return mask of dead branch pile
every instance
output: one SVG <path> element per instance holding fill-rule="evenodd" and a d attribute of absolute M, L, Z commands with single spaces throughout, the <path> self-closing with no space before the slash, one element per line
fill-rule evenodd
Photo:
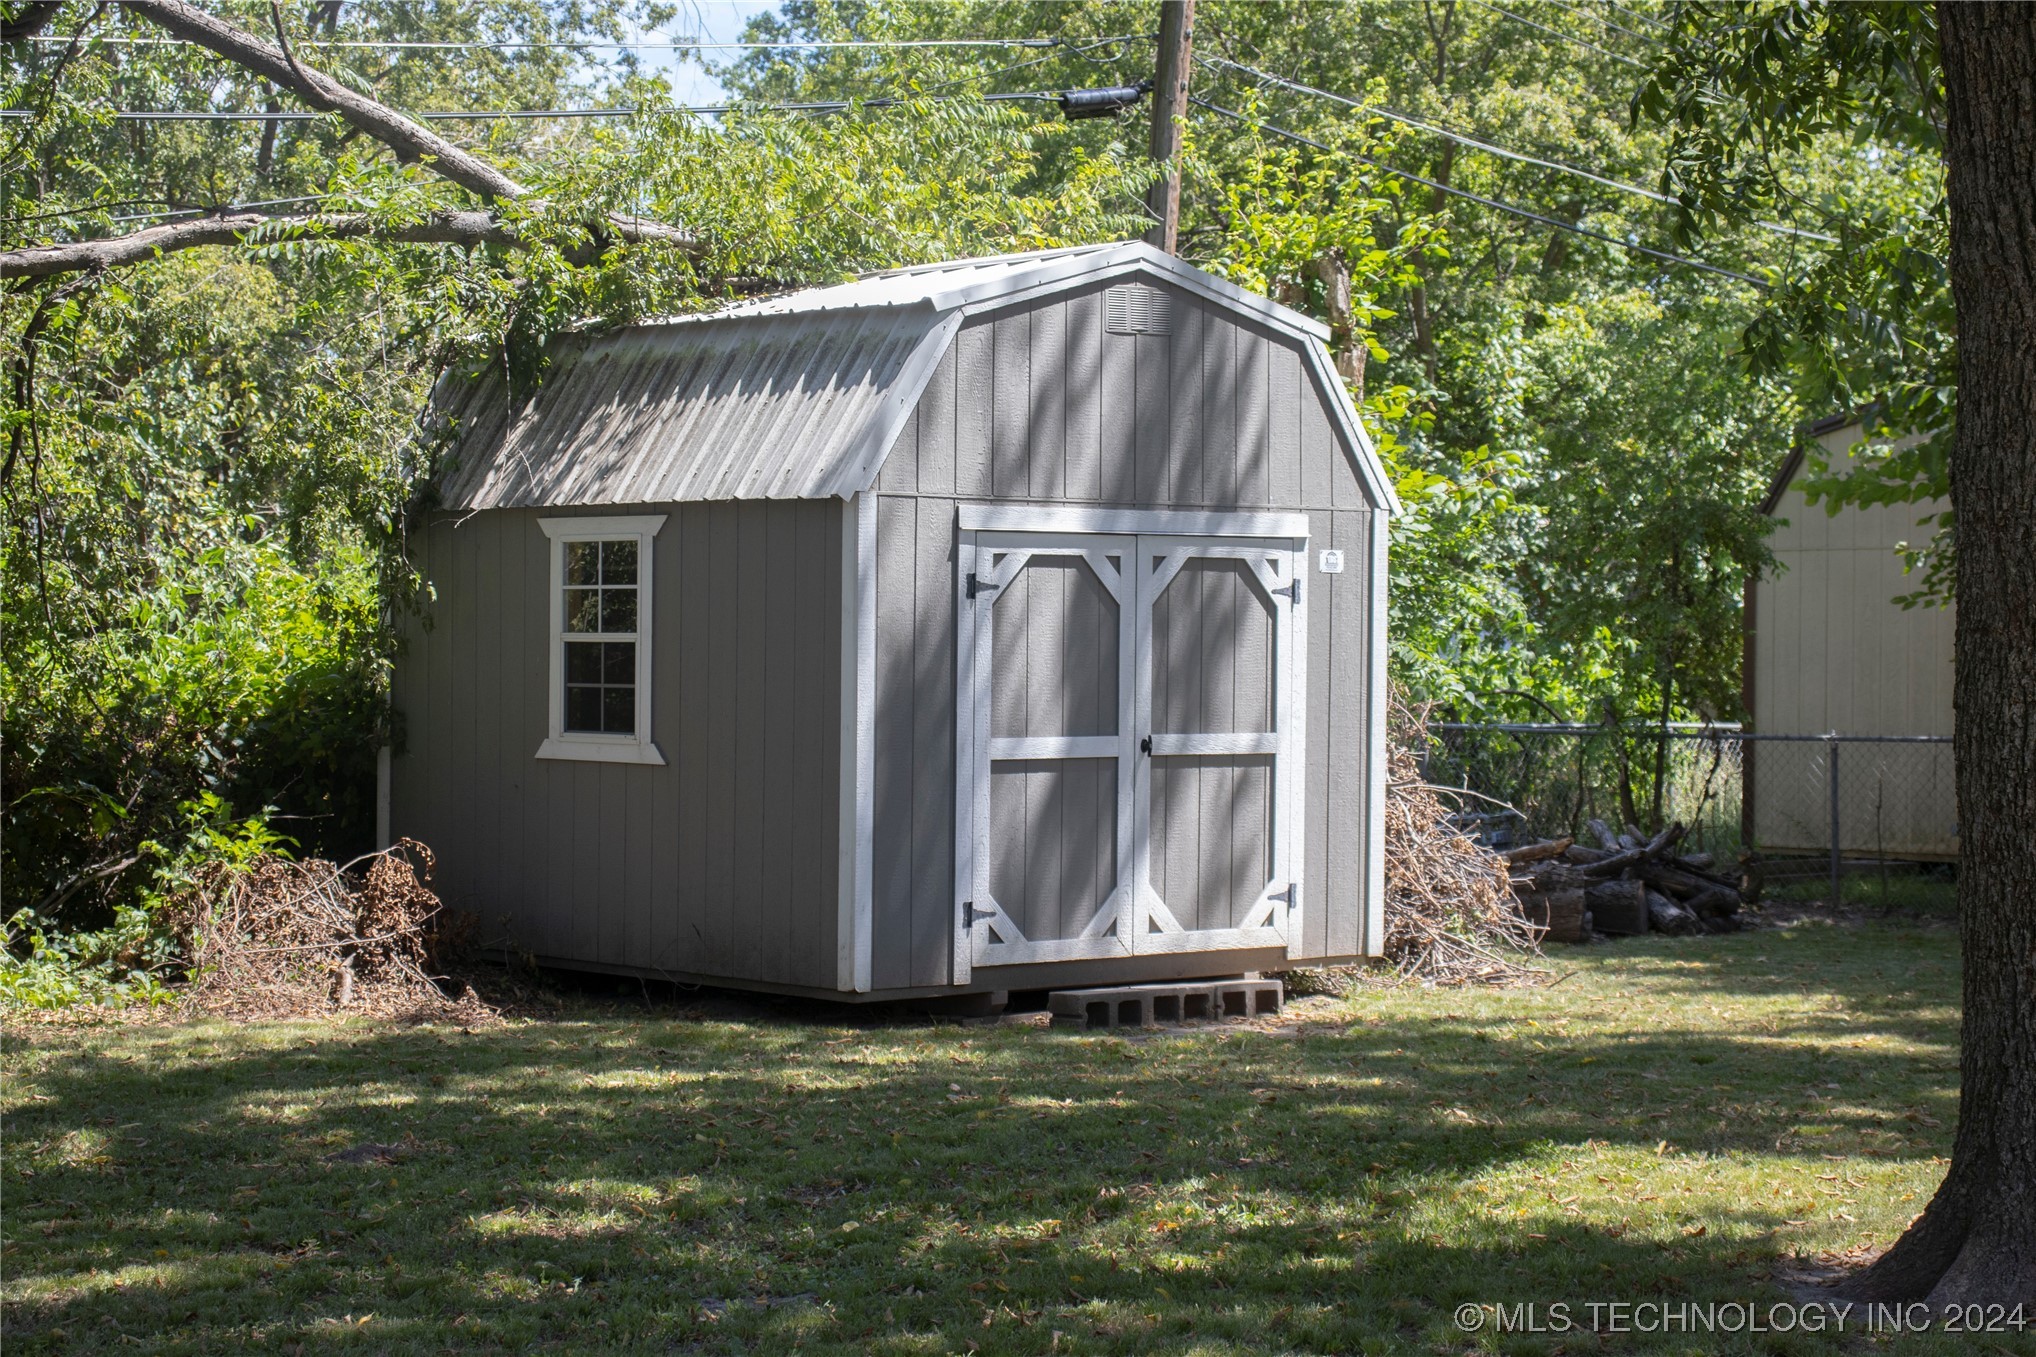
<path fill-rule="evenodd" d="M 265 856 L 246 866 L 214 866 L 184 899 L 178 924 L 192 967 L 185 1005 L 210 1014 L 239 1018 L 348 1014 L 471 1022 L 494 1020 L 494 1012 L 468 989 L 449 997 L 434 975 L 438 959 L 460 931 L 428 886 L 434 861 L 426 846 L 405 838 L 394 848 L 346 864 Z"/>
<path fill-rule="evenodd" d="M 1745 901 L 1739 881 L 1715 871 L 1712 857 L 1705 853 L 1679 855 L 1674 851 L 1686 831 L 1679 821 L 1649 837 L 1630 824 L 1619 834 L 1597 819 L 1586 824 L 1601 846 L 1594 849 L 1567 838 L 1519 846 L 1506 853 L 1511 888 L 1525 917 L 1546 929 L 1551 941 L 1584 941 L 1593 933 L 1628 936 L 1651 930 L 1674 934 L 1731 932 L 1740 926 L 1739 912 Z"/>
<path fill-rule="evenodd" d="M 1414 751 L 1426 746 L 1425 713 L 1395 706 L 1395 730 L 1389 751 L 1385 846 L 1385 955 L 1402 977 L 1440 984 L 1516 984 L 1544 974 L 1532 961 L 1540 955 L 1541 929 L 1521 915 L 1509 890 L 1506 860 L 1462 833 L 1452 822 L 1452 813 L 1423 777 Z"/>

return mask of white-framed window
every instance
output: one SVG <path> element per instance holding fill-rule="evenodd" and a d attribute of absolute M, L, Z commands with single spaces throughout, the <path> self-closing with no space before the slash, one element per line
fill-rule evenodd
<path fill-rule="evenodd" d="M 666 515 L 647 516 L 598 516 L 539 519 L 550 550 L 549 651 L 549 730 L 536 758 L 665 764 L 651 737 L 653 546 Z"/>

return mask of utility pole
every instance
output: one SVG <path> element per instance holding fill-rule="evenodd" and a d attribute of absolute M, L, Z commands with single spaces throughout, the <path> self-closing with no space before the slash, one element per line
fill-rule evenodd
<path fill-rule="evenodd" d="M 1154 162 L 1173 162 L 1181 150 L 1181 122 L 1186 115 L 1191 64 L 1190 60 L 1195 0 L 1162 0 L 1149 151 Z M 1177 253 L 1179 214 L 1180 177 L 1177 168 L 1171 168 L 1148 190 L 1147 205 L 1154 222 L 1145 236 L 1146 241 L 1170 254 Z"/>

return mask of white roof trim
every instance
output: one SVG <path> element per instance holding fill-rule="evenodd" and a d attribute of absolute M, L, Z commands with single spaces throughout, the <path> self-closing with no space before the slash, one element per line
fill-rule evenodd
<path fill-rule="evenodd" d="M 888 398 L 880 415 L 869 423 L 844 460 L 847 469 L 834 493 L 845 499 L 873 488 L 889 450 L 895 445 L 906 421 L 912 417 L 919 401 L 964 319 L 959 311 L 948 316 L 920 342 L 901 370 L 895 389 Z"/>
<path fill-rule="evenodd" d="M 1349 391 L 1335 368 L 1326 346 L 1320 339 L 1310 339 L 1304 345 L 1310 367 L 1321 387 L 1328 393 L 1332 410 L 1352 443 L 1357 469 L 1375 504 L 1390 516 L 1398 516 L 1403 512 L 1392 483 L 1351 399 Z"/>

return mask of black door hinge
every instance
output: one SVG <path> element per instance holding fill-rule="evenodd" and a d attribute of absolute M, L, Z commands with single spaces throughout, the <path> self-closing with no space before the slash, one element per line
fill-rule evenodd
<path fill-rule="evenodd" d="M 1284 901 L 1290 912 L 1299 907 L 1300 889 L 1297 882 L 1291 882 L 1283 891 L 1273 894 L 1268 898 Z"/>
<path fill-rule="evenodd" d="M 1289 597 L 1293 606 L 1298 607 L 1301 600 L 1301 580 L 1297 575 L 1288 586 L 1271 590 L 1272 594 L 1284 594 Z"/>
<path fill-rule="evenodd" d="M 1002 586 L 989 585 L 982 582 L 976 572 L 971 572 L 967 575 L 966 584 L 966 596 L 972 601 L 982 593 L 993 593 L 998 591 Z"/>
<path fill-rule="evenodd" d="M 964 904 L 963 925 L 965 929 L 972 929 L 975 923 L 979 921 L 987 921 L 996 917 L 996 912 L 989 910 L 978 910 L 970 900 Z"/>

